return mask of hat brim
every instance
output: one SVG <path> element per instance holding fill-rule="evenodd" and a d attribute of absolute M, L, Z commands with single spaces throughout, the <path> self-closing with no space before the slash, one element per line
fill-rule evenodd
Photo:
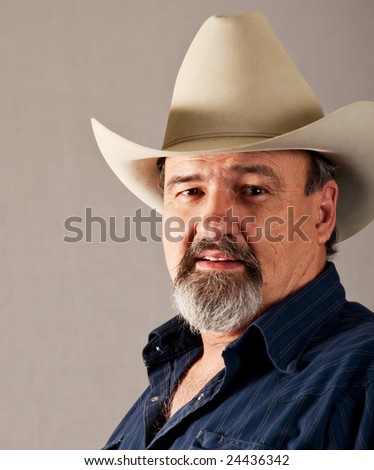
<path fill-rule="evenodd" d="M 158 171 L 155 161 L 160 157 L 192 156 L 197 154 L 275 150 L 289 150 L 294 149 L 313 150 L 325 156 L 338 168 L 337 181 L 340 190 L 337 212 L 337 225 L 340 241 L 348 238 L 358 232 L 371 222 L 373 217 L 374 185 L 374 102 L 364 101 L 348 105 L 313 123 L 283 135 L 255 142 L 250 142 L 242 145 L 228 146 L 229 142 L 220 137 L 219 147 L 214 147 L 214 139 L 212 139 L 212 148 L 196 149 L 196 143 L 187 143 L 184 150 L 160 150 L 142 146 L 130 141 L 111 131 L 95 119 L 91 120 L 96 140 L 102 154 L 111 168 L 124 185 L 146 204 L 162 214 L 163 208 L 163 197 L 158 185 Z"/>

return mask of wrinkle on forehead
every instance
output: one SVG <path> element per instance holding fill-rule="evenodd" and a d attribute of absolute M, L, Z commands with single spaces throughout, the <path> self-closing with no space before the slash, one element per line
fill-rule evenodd
<path fill-rule="evenodd" d="M 167 158 L 168 173 L 181 175 L 186 174 L 200 174 L 209 173 L 210 179 L 216 175 L 222 175 L 234 172 L 242 173 L 249 172 L 260 174 L 264 176 L 271 177 L 275 180 L 282 180 L 283 175 L 290 170 L 299 177 L 303 175 L 306 180 L 306 165 L 309 160 L 308 152 L 301 150 L 287 150 L 285 151 L 269 151 L 247 152 L 230 152 L 222 154 L 209 154 Z"/>
<path fill-rule="evenodd" d="M 227 161 L 228 159 L 235 158 L 239 160 L 259 158 L 267 158 L 272 160 L 280 158 L 282 159 L 287 158 L 297 158 L 308 159 L 308 153 L 304 150 L 275 150 L 273 151 L 233 152 L 229 152 L 221 154 L 212 154 L 196 155 L 172 157 L 166 157 L 166 162 L 172 162 L 173 165 L 177 165 L 190 162 L 194 162 L 211 163 L 213 159 L 216 164 Z"/>

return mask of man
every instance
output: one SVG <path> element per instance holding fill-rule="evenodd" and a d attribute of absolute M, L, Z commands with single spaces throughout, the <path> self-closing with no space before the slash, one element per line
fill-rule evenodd
<path fill-rule="evenodd" d="M 372 193 L 374 102 L 355 103 L 324 117 L 317 99 L 275 37 L 265 18 L 259 14 L 247 14 L 236 17 L 212 17 L 204 24 L 193 41 L 180 70 L 175 87 L 163 150 L 144 148 L 124 139 L 93 120 L 94 131 L 101 151 L 116 174 L 140 199 L 163 212 L 165 257 L 174 287 L 174 300 L 180 315 L 152 332 L 143 354 L 151 383 L 111 436 L 106 449 L 374 449 L 374 315 L 363 306 L 346 301 L 335 267 L 326 258 L 335 252 L 336 226 L 342 239 L 352 236 L 372 220 Z M 170 220 L 178 220 L 178 237 L 171 233 Z"/>

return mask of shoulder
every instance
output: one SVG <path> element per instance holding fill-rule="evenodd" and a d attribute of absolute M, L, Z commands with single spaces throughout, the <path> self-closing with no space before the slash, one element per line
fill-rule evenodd
<path fill-rule="evenodd" d="M 357 367 L 361 369 L 368 382 L 374 383 L 374 313 L 362 305 L 356 302 L 347 302 L 342 311 L 340 317 L 340 321 L 344 329 L 341 340 L 344 342 L 345 357 L 353 362 Z"/>
<path fill-rule="evenodd" d="M 374 354 L 374 313 L 358 302 L 354 302 L 346 301 L 343 306 L 338 315 L 332 322 L 332 326 L 336 331 L 338 337 L 341 335 L 347 342 L 346 346 L 349 349 L 357 347 L 359 345 L 363 346 L 366 345 Z"/>
<path fill-rule="evenodd" d="M 374 313 L 358 302 L 345 301 L 344 303 L 335 316 L 326 324 L 324 329 L 320 333 L 331 338 L 332 343 L 344 341 L 347 348 L 354 347 L 354 345 L 366 343 L 371 344 L 374 339 Z"/>
<path fill-rule="evenodd" d="M 359 303 L 346 301 L 337 314 L 318 331 L 313 335 L 313 339 L 308 348 L 306 355 L 315 366 L 322 367 L 327 374 L 326 380 L 338 386 L 347 385 L 363 385 L 374 384 L 374 313 Z"/>

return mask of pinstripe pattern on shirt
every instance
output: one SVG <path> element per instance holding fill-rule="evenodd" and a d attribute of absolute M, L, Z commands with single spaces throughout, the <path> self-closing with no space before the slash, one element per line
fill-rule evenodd
<path fill-rule="evenodd" d="M 374 449 L 374 314 L 360 304 L 347 301 L 334 264 L 327 263 L 325 271 L 308 285 L 282 301 L 252 324 L 241 337 L 229 345 L 224 352 L 225 370 L 215 376 L 195 397 L 166 422 L 163 416 L 163 408 L 184 372 L 202 354 L 202 344 L 199 335 L 195 335 L 176 317 L 152 332 L 142 355 L 148 370 L 150 385 L 116 429 L 105 448 L 136 449 Z"/>

